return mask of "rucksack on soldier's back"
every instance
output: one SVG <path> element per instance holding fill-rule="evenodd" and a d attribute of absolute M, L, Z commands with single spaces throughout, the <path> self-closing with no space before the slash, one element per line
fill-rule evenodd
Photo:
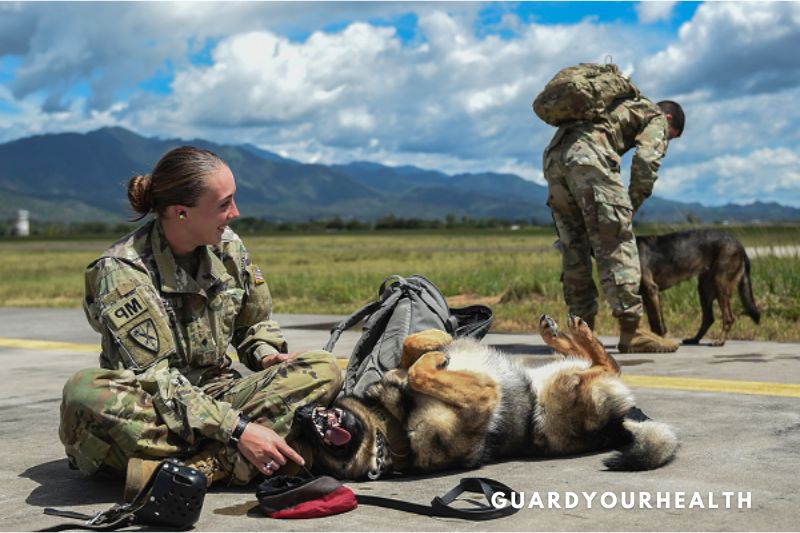
<path fill-rule="evenodd" d="M 634 99 L 640 96 L 639 90 L 619 69 L 615 64 L 580 63 L 580 64 L 560 70 L 533 101 L 533 110 L 540 119 L 549 124 L 557 127 L 569 121 L 593 121 L 601 117 L 617 99 Z"/>
<path fill-rule="evenodd" d="M 487 333 L 491 325 L 493 314 L 491 309 L 481 304 L 452 310 L 437 287 L 423 276 L 413 275 L 406 278 L 396 275 L 385 278 L 378 291 L 379 298 L 361 308 L 332 328 L 330 338 L 323 350 L 331 352 L 342 332 L 364 320 L 361 336 L 357 342 L 349 359 L 341 395 L 352 395 L 363 398 L 368 388 L 380 380 L 385 373 L 399 366 L 404 338 L 410 334 L 428 329 L 437 329 L 445 331 L 455 338 L 468 336 L 480 339 Z"/>

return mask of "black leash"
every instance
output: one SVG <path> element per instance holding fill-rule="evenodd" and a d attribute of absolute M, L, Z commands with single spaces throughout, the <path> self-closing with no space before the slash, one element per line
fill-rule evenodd
<path fill-rule="evenodd" d="M 384 497 L 365 495 L 357 495 L 358 504 L 369 505 L 434 517 L 457 518 L 478 521 L 500 518 L 516 513 L 519 509 L 509 505 L 502 507 L 495 507 L 492 503 L 492 495 L 496 493 L 502 494 L 506 501 L 510 501 L 513 490 L 500 482 L 486 478 L 462 478 L 456 486 L 443 496 L 434 498 L 429 506 Z M 465 492 L 481 493 L 489 503 L 488 504 L 472 501 L 475 507 L 469 508 L 457 508 L 449 506 L 460 495 Z"/>

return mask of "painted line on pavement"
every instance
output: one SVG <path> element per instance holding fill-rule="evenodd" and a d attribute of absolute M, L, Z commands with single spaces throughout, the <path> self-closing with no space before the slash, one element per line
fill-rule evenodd
<path fill-rule="evenodd" d="M 100 352 L 100 343 L 93 344 L 38 340 L 9 338 L 4 338 L 0 337 L 0 347 L 9 348 L 15 348 L 39 350 L 71 351 L 76 352 Z"/>
<path fill-rule="evenodd" d="M 627 385 L 637 388 L 665 389 L 725 393 L 774 396 L 800 398 L 800 385 L 769 382 L 763 382 L 728 380 L 625 374 L 622 379 Z M 6 348 L 82 352 L 100 352 L 100 344 L 73 343 L 68 342 L 7 338 L 0 338 L 0 348 Z M 344 358 L 337 358 L 337 363 L 342 369 L 346 368 L 348 360 Z"/>
<path fill-rule="evenodd" d="M 625 374 L 622 379 L 626 384 L 632 387 L 660 389 L 686 390 L 691 391 L 743 394 L 800 398 L 800 385 L 780 383 L 710 379 Z"/>

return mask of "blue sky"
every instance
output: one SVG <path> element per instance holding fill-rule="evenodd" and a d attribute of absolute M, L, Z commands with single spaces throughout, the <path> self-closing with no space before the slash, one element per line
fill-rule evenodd
<path fill-rule="evenodd" d="M 249 143 L 304 162 L 341 163 L 360 159 L 392 165 L 410 164 L 451 173 L 487 171 L 512 172 L 542 184 L 541 153 L 555 130 L 536 119 L 529 107 L 534 96 L 556 71 L 573 63 L 613 58 L 651 100 L 674 99 L 683 103 L 688 115 L 685 135 L 671 144 L 654 193 L 662 197 L 713 205 L 771 200 L 800 207 L 800 136 L 798 130 L 800 91 L 800 3 L 796 2 L 428 2 L 144 3 L 0 2 L 0 142 L 43 133 L 90 130 L 115 124 L 149 136 L 189 139 L 200 137 L 224 144 Z"/>

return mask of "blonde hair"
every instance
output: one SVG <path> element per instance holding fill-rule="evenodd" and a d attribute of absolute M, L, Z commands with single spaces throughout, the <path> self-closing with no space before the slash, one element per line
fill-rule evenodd
<path fill-rule="evenodd" d="M 152 211 L 162 216 L 169 205 L 179 205 L 194 206 L 205 187 L 206 178 L 220 166 L 226 165 L 217 155 L 210 151 L 190 146 L 180 146 L 169 151 L 163 155 L 149 174 L 133 176 L 128 182 L 127 193 L 130 205 L 137 215 L 132 220 L 140 220 Z"/>

